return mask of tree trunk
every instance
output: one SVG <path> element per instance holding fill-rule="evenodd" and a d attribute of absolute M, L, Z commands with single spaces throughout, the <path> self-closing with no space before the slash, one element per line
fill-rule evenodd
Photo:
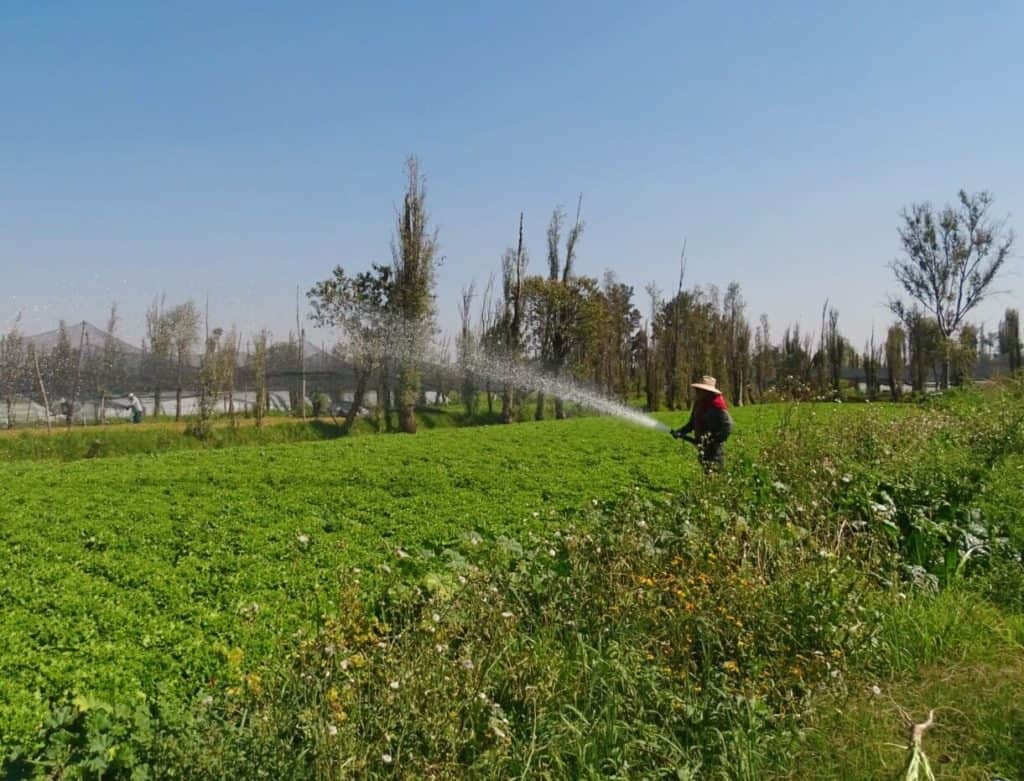
<path fill-rule="evenodd" d="M 567 416 L 565 411 L 564 402 L 561 397 L 555 397 L 554 403 L 555 405 L 555 418 L 559 420 L 566 419 Z"/>
<path fill-rule="evenodd" d="M 154 418 L 160 415 L 161 409 L 161 390 L 159 386 L 157 386 L 154 391 Z"/>
<path fill-rule="evenodd" d="M 48 399 L 39 364 L 38 354 L 33 350 L 36 377 L 43 403 L 46 419 L 47 432 L 51 432 L 51 426 L 49 404 Z"/>
<path fill-rule="evenodd" d="M 542 421 L 545 416 L 545 406 L 546 400 L 544 391 L 537 391 L 536 407 L 534 419 L 537 421 Z"/>
<path fill-rule="evenodd" d="M 501 420 L 504 424 L 512 422 L 515 416 L 515 408 L 514 389 L 511 384 L 506 384 L 504 388 L 502 398 Z"/>
<path fill-rule="evenodd" d="M 346 434 L 350 431 L 358 415 L 358 411 L 362 406 L 369 376 L 369 371 L 363 370 L 357 374 L 357 380 L 350 408 L 346 415 L 343 425 L 343 430 Z"/>
<path fill-rule="evenodd" d="M 176 402 L 175 421 L 180 421 L 181 417 L 182 401 L 182 394 L 183 390 L 179 379 L 178 385 L 176 389 Z"/>
<path fill-rule="evenodd" d="M 403 433 L 416 434 L 417 424 L 415 416 L 415 403 L 417 395 L 418 377 L 415 367 L 408 365 L 400 367 L 398 382 L 398 403 L 399 425 Z"/>

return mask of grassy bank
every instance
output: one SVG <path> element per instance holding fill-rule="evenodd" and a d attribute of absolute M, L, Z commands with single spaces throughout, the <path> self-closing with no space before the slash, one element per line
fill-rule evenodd
<path fill-rule="evenodd" d="M 0 461 L 51 460 L 67 461 L 144 454 L 153 455 L 181 450 L 195 451 L 250 445 L 267 445 L 330 440 L 349 435 L 377 434 L 377 422 L 368 418 L 358 419 L 351 431 L 346 432 L 341 419 L 325 418 L 302 420 L 293 417 L 272 416 L 264 419 L 262 426 L 257 427 L 253 419 L 239 418 L 235 421 L 217 420 L 207 436 L 199 438 L 188 433 L 188 420 L 175 422 L 169 419 L 150 420 L 139 424 L 121 423 L 84 426 L 22 429 L 0 431 Z M 470 417 L 457 407 L 425 407 L 416 410 L 418 426 L 423 431 L 490 424 L 497 422 L 496 416 L 485 413 Z"/>

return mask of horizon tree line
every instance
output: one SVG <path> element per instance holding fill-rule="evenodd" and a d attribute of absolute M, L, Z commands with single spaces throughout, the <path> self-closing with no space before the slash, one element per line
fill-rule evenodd
<path fill-rule="evenodd" d="M 775 343 L 766 315 L 751 323 L 738 281 L 726 286 L 685 286 L 686 252 L 684 241 L 677 288 L 667 297 L 653 285 L 647 287 L 647 312 L 642 315 L 633 290 L 610 270 L 600 279 L 575 273 L 585 227 L 581 194 L 571 225 L 560 205 L 553 208 L 546 230 L 546 269 L 530 275 L 524 215 L 520 212 L 515 239 L 499 258 L 497 285 L 493 274 L 478 301 L 474 282 L 461 293 L 455 362 L 450 359 L 447 339 L 438 344 L 436 281 L 440 242 L 426 206 L 426 181 L 415 156 L 406 161 L 406 188 L 395 218 L 390 262 L 352 273 L 339 266 L 307 292 L 311 321 L 338 334 L 330 356 L 347 370 L 352 399 L 343 423 L 350 428 L 374 388 L 379 428 L 416 432 L 415 406 L 426 402 L 426 382 L 442 400 L 457 390 L 468 415 L 479 414 L 478 395 L 484 392 L 489 415 L 498 401 L 497 420 L 543 419 L 551 408 L 556 419 L 568 415 L 565 400 L 534 391 L 512 372 L 504 379 L 481 375 L 473 360 L 478 354 L 508 366 L 525 365 L 548 376 L 582 384 L 625 403 L 640 398 L 647 409 L 682 409 L 690 403 L 689 383 L 706 374 L 716 376 L 731 404 L 740 405 L 778 398 L 837 397 L 842 391 L 845 370 L 859 370 L 867 398 L 879 398 L 883 383 L 894 401 L 902 398 L 905 385 L 920 394 L 930 384 L 942 389 L 970 381 L 974 367 L 1001 355 L 1009 372 L 1021 369 L 1019 312 L 1010 306 L 992 333 L 965 319 L 988 295 L 1011 253 L 1015 237 L 1005 221 L 991 217 L 992 195 L 959 191 L 957 204 L 939 209 L 917 202 L 903 212 L 898 230 L 903 253 L 889 265 L 905 297 L 888 301 L 896 321 L 858 350 L 840 333 L 839 311 L 826 300 L 817 337 L 789 324 Z M 245 344 L 236 329 L 211 328 L 192 300 L 170 305 L 160 295 L 145 312 L 146 337 L 131 369 L 116 337 L 120 319 L 112 305 L 103 345 L 88 344 L 85 323 L 78 333 L 62 321 L 53 347 L 41 355 L 21 332 L 18 318 L 0 339 L 0 384 L 8 426 L 15 424 L 17 399 L 37 396 L 58 403 L 69 426 L 79 399 L 87 393 L 99 399 L 96 418 L 104 419 L 109 399 L 129 381 L 147 384 L 157 412 L 163 412 L 162 393 L 174 388 L 174 419 L 181 420 L 186 388 L 198 394 L 200 418 L 206 420 L 221 400 L 234 418 L 236 388 L 254 388 L 257 401 L 244 407 L 261 421 L 268 408 L 268 376 L 286 379 L 292 408 L 306 411 L 306 363 L 301 336 L 275 343 L 264 329 Z M 325 372 L 314 384 L 314 409 L 331 393 L 340 396 L 344 389 Z M 532 415 L 523 405 L 532 398 Z"/>

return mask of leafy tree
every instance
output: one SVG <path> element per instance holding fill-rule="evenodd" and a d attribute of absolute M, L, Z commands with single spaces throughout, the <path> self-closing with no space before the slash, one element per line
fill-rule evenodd
<path fill-rule="evenodd" d="M 901 325 L 897 323 L 892 325 L 888 330 L 884 347 L 887 373 L 887 380 L 891 396 L 893 401 L 899 401 L 902 395 L 904 381 L 903 376 L 906 363 L 906 335 Z"/>
<path fill-rule="evenodd" d="M 828 381 L 833 393 L 837 395 L 840 391 L 840 383 L 844 358 L 847 351 L 847 342 L 838 329 L 839 311 L 832 306 L 828 311 L 823 336 L 823 365 L 827 367 Z"/>
<path fill-rule="evenodd" d="M 760 318 L 758 327 L 755 333 L 754 359 L 754 383 L 760 396 L 766 392 L 770 383 L 774 380 L 777 357 L 777 352 L 771 341 L 769 320 L 763 313 Z"/>
<path fill-rule="evenodd" d="M 727 289 L 722 311 L 723 327 L 721 331 L 727 341 L 725 349 L 727 390 L 731 395 L 734 403 L 738 406 L 743 406 L 746 396 L 746 391 L 751 371 L 751 328 L 744 315 L 745 305 L 738 282 L 732 282 Z"/>
<path fill-rule="evenodd" d="M 940 366 L 945 354 L 944 345 L 945 341 L 935 320 L 927 316 L 918 309 L 912 309 L 905 314 L 904 325 L 906 330 L 911 386 L 916 393 L 923 393 L 927 382 L 928 371 L 931 370 L 936 379 L 939 379 Z"/>
<path fill-rule="evenodd" d="M 556 377 L 562 374 L 574 346 L 572 334 L 577 325 L 583 298 L 580 285 L 574 283 L 573 268 L 576 256 L 576 248 L 586 226 L 580 219 L 582 204 L 582 194 L 578 202 L 576 219 L 565 240 L 564 260 L 560 247 L 565 216 L 564 210 L 558 206 L 553 212 L 547 231 L 547 249 L 548 275 L 546 280 L 539 277 L 532 277 L 528 283 L 532 304 L 532 318 L 533 330 L 543 370 Z M 535 419 L 543 419 L 545 399 L 543 393 L 538 393 Z M 564 404 L 561 399 L 555 399 L 556 418 L 565 418 Z"/>
<path fill-rule="evenodd" d="M 227 392 L 230 405 L 237 362 L 238 335 L 234 328 L 226 334 L 222 328 L 214 328 L 206 338 L 203 354 L 199 370 L 199 397 L 198 414 L 188 425 L 187 432 L 195 437 L 204 438 L 211 434 L 214 411 Z"/>
<path fill-rule="evenodd" d="M 951 372 L 951 381 L 958 386 L 963 386 L 970 382 L 974 368 L 978 360 L 979 333 L 977 327 L 970 325 L 965 325 L 960 331 L 952 346 L 950 354 Z"/>
<path fill-rule="evenodd" d="M 314 285 L 307 294 L 312 310 L 311 319 L 321 327 L 330 327 L 340 330 L 341 341 L 336 349 L 337 356 L 352 365 L 355 372 L 355 385 L 352 403 L 346 415 L 345 429 L 351 428 L 363 403 L 372 374 L 381 368 L 387 344 L 390 323 L 388 314 L 393 291 L 393 279 L 391 267 L 373 265 L 372 270 L 351 276 L 340 266 L 335 267 L 331 277 Z"/>
<path fill-rule="evenodd" d="M 1005 313 L 1004 318 L 999 327 L 998 340 L 1000 354 L 1007 356 L 1009 372 L 1017 372 L 1022 366 L 1022 352 L 1018 309 L 1008 308 Z"/>
<path fill-rule="evenodd" d="M 392 243 L 393 269 L 394 277 L 390 303 L 400 329 L 400 363 L 398 370 L 399 425 L 405 433 L 415 433 L 417 425 L 414 410 L 420 382 L 417 360 L 423 353 L 425 341 L 431 329 L 434 311 L 434 291 L 438 244 L 437 232 L 429 229 L 429 215 L 426 209 L 425 180 L 416 157 L 409 157 L 406 164 L 407 184 L 402 207 L 397 217 L 396 236 Z"/>
<path fill-rule="evenodd" d="M 889 265 L 905 294 L 929 313 L 946 345 L 940 384 L 946 388 L 950 378 L 950 340 L 961 326 L 965 316 L 986 298 L 1012 250 L 1015 235 L 1006 225 L 1006 220 L 994 220 L 989 213 L 994 198 L 987 192 L 970 194 L 960 189 L 957 206 L 948 205 L 938 212 L 928 203 L 916 203 L 902 213 L 902 222 L 899 231 L 904 257 L 895 260 Z M 901 300 L 892 298 L 890 306 L 894 313 L 906 322 L 909 306 Z"/>
<path fill-rule="evenodd" d="M 874 330 L 872 331 L 870 339 L 865 345 L 862 361 L 865 377 L 865 384 L 866 394 L 869 399 L 873 400 L 878 397 L 880 377 L 879 373 L 882 359 L 883 349 L 881 345 L 876 345 Z"/>
<path fill-rule="evenodd" d="M 635 338 L 640 325 L 640 313 L 632 301 L 634 288 L 618 281 L 614 272 L 607 271 L 601 288 L 595 300 L 599 307 L 597 327 L 593 346 L 591 350 L 594 380 L 604 388 L 605 392 L 624 401 L 628 398 L 635 359 Z"/>
<path fill-rule="evenodd" d="M 50 378 L 50 384 L 55 396 L 60 400 L 62 411 L 69 426 L 73 412 L 72 403 L 75 380 L 75 371 L 78 361 L 78 356 L 72 345 L 68 328 L 66 322 L 61 320 L 59 324 L 57 340 L 46 361 Z"/>
<path fill-rule="evenodd" d="M 659 349 L 658 340 L 659 336 L 656 325 L 661 305 L 660 291 L 652 282 L 646 289 L 650 304 L 650 317 L 644 328 L 643 351 L 644 370 L 646 397 L 646 410 L 655 411 L 660 408 L 661 398 L 661 374 L 659 362 Z"/>

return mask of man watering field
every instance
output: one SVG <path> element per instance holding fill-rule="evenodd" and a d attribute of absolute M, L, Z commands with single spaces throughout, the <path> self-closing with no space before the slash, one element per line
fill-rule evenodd
<path fill-rule="evenodd" d="M 724 397 L 718 388 L 716 378 L 705 375 L 700 382 L 691 385 L 696 391 L 696 396 L 688 422 L 683 426 L 670 432 L 673 437 L 686 440 L 697 446 L 698 458 L 703 468 L 709 472 L 721 466 L 724 460 L 723 445 L 731 432 L 733 424 Z"/>

